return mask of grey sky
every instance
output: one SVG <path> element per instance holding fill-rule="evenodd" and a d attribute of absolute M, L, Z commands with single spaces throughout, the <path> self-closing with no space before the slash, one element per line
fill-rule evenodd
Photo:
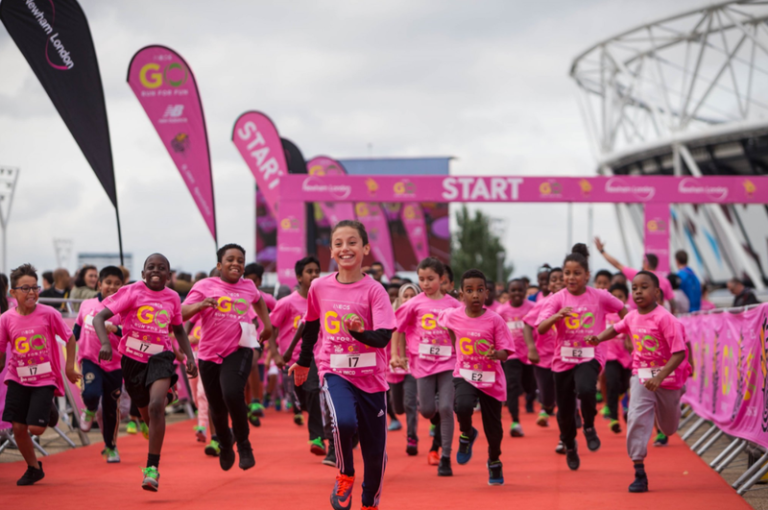
<path fill-rule="evenodd" d="M 206 115 L 214 173 L 219 241 L 243 243 L 253 259 L 254 231 L 253 177 L 230 140 L 232 125 L 241 112 L 254 108 L 271 115 L 281 134 L 297 143 L 307 158 L 321 153 L 337 157 L 453 155 L 453 174 L 583 175 L 595 172 L 575 94 L 575 86 L 567 74 L 573 57 L 591 44 L 636 25 L 703 5 L 702 0 L 584 1 L 410 1 L 369 2 L 139 1 L 105 2 L 82 0 L 94 38 L 106 94 L 126 253 L 133 252 L 136 266 L 154 250 L 166 254 L 174 267 L 188 271 L 207 270 L 215 264 L 214 245 L 184 183 L 125 79 L 131 55 L 148 43 L 173 47 L 187 60 L 196 75 Z M 0 164 L 22 168 L 8 234 L 9 268 L 28 261 L 45 270 L 55 267 L 53 237 L 73 239 L 75 252 L 118 251 L 113 209 L 96 178 L 23 57 L 4 29 L 0 29 Z M 533 275 L 540 262 L 560 263 L 566 248 L 565 205 L 514 205 L 483 205 L 484 211 L 507 220 L 505 244 L 519 274 Z M 609 238 L 609 247 L 623 258 L 612 206 L 595 206 L 595 231 Z M 575 206 L 575 240 L 586 240 L 586 206 Z M 593 267 L 606 266 L 597 254 Z"/>

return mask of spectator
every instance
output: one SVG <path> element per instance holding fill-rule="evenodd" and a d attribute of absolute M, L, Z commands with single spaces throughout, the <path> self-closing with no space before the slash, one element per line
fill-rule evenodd
<path fill-rule="evenodd" d="M 174 284 L 174 289 L 180 296 L 183 301 L 186 296 L 192 288 L 192 276 L 188 273 L 182 272 L 177 274 L 176 280 Z"/>
<path fill-rule="evenodd" d="M 397 275 L 395 275 L 390 279 L 390 283 L 394 284 L 398 284 L 402 285 L 404 282 L 403 283 L 403 278 Z"/>
<path fill-rule="evenodd" d="M 42 273 L 42 282 L 43 290 L 48 290 L 53 284 L 54 279 L 53 276 L 53 272 L 51 271 L 46 271 Z"/>
<path fill-rule="evenodd" d="M 70 294 L 70 298 L 82 300 L 89 299 L 95 297 L 98 293 L 97 287 L 98 283 L 98 271 L 96 267 L 92 265 L 85 265 L 80 270 L 74 282 L 74 288 Z M 79 311 L 80 303 L 73 303 L 72 308 L 75 312 Z"/>
<path fill-rule="evenodd" d="M 202 271 L 197 273 L 196 273 L 194 281 L 194 283 L 197 283 L 199 281 L 208 277 L 206 273 Z"/>
<path fill-rule="evenodd" d="M 607 290 L 610 288 L 613 277 L 609 270 L 601 269 L 595 275 L 593 284 L 594 288 L 599 289 Z"/>
<path fill-rule="evenodd" d="M 708 299 L 709 289 L 708 285 L 702 284 L 701 293 L 701 304 L 700 311 L 706 311 L 711 310 L 717 307 Z"/>
<path fill-rule="evenodd" d="M 741 280 L 735 277 L 728 282 L 727 286 L 730 292 L 735 296 L 732 307 L 738 307 L 756 304 L 760 303 L 751 289 L 747 288 Z"/>
<path fill-rule="evenodd" d="M 57 268 L 53 273 L 53 283 L 50 288 L 40 293 L 40 298 L 50 298 L 65 299 L 69 298 L 70 292 L 70 275 L 67 269 L 63 268 Z M 62 314 L 68 311 L 66 303 L 61 303 L 59 304 L 51 304 L 49 305 L 59 310 Z"/>
<path fill-rule="evenodd" d="M 688 298 L 681 288 L 681 279 L 677 274 L 671 273 L 667 277 L 673 290 L 674 296 L 673 300 L 675 313 L 681 314 L 690 312 L 690 303 Z"/>
<path fill-rule="evenodd" d="M 688 262 L 688 254 L 683 250 L 678 250 L 675 254 L 675 258 L 678 271 L 678 275 L 680 279 L 680 289 L 687 297 L 690 304 L 689 312 L 694 312 L 700 310 L 701 306 L 701 283 L 693 271 L 687 266 Z"/>
<path fill-rule="evenodd" d="M 382 283 L 382 278 L 384 274 L 384 265 L 380 262 L 376 261 L 372 263 L 370 270 L 371 270 L 371 275 L 377 282 Z"/>

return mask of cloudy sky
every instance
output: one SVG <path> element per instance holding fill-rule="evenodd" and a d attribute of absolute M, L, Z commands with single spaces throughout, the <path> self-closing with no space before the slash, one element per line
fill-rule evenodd
<path fill-rule="evenodd" d="M 166 253 L 174 267 L 186 271 L 207 270 L 215 264 L 214 244 L 180 176 L 125 79 L 131 56 L 148 44 L 168 45 L 183 55 L 195 73 L 202 96 L 211 147 L 220 242 L 254 246 L 253 178 L 230 139 L 233 123 L 241 112 L 254 108 L 270 115 L 282 135 L 297 143 L 307 158 L 323 153 L 337 158 L 453 155 L 452 174 L 493 175 L 592 175 L 595 166 L 568 71 L 573 57 L 592 44 L 638 24 L 704 5 L 703 0 L 648 0 L 456 1 L 394 0 L 386 2 L 323 1 L 259 2 L 253 1 L 81 1 L 93 33 L 106 94 L 125 249 L 136 257 L 135 270 L 151 251 Z M 77 252 L 117 252 L 114 211 L 90 167 L 7 32 L 0 25 L 0 164 L 22 168 L 8 231 L 8 268 L 28 261 L 45 270 L 56 266 L 54 239 L 70 239 Z M 482 205 L 487 213 L 506 220 L 504 243 L 518 274 L 532 275 L 541 262 L 559 263 L 566 251 L 566 205 Z M 595 206 L 595 232 L 609 238 L 609 247 L 623 257 L 612 206 Z M 574 241 L 587 239 L 586 205 L 575 206 Z M 594 267 L 606 265 L 597 255 Z"/>

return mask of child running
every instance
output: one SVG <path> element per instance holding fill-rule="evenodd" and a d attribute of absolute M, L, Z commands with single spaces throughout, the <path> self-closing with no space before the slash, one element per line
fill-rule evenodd
<path fill-rule="evenodd" d="M 619 402 L 621 395 L 628 392 L 632 365 L 632 343 L 624 333 L 619 335 L 606 343 L 606 363 L 604 371 L 606 379 L 606 407 L 610 421 L 609 427 L 615 433 L 621 433 L 619 418 Z M 629 292 L 626 285 L 620 284 L 613 284 L 608 291 L 623 302 L 627 303 Z M 612 313 L 606 315 L 606 325 L 611 326 L 620 321 L 618 314 Z M 626 422 L 627 414 L 625 409 L 624 416 Z"/>
<path fill-rule="evenodd" d="M 178 376 L 174 363 L 175 357 L 169 332 L 169 326 L 186 357 L 186 368 L 188 376 L 197 377 L 197 369 L 188 339 L 183 326 L 180 298 L 176 292 L 165 286 L 170 277 L 170 264 L 164 255 L 156 253 L 149 256 L 145 261 L 142 273 L 143 280 L 120 288 L 116 293 L 103 301 L 104 308 L 93 318 L 93 325 L 101 344 L 99 355 L 100 361 L 111 361 L 113 352 L 106 324 L 114 315 L 120 315 L 122 323 L 122 336 L 118 349 L 126 390 L 149 428 L 149 451 L 142 485 L 143 489 L 157 492 L 159 484 L 159 463 L 165 432 L 165 408 L 169 389 L 176 383 Z"/>
<path fill-rule="evenodd" d="M 456 364 L 453 372 L 455 391 L 455 410 L 461 432 L 456 462 L 461 465 L 466 464 L 472 458 L 472 447 L 479 433 L 472 425 L 472 417 L 476 403 L 479 401 L 484 431 L 489 445 L 487 466 L 489 474 L 488 485 L 504 485 L 504 480 L 500 458 L 503 430 L 501 421 L 502 403 L 506 398 L 506 384 L 502 364 L 515 349 L 514 342 L 504 319 L 496 313 L 483 307 L 488 294 L 485 276 L 480 270 L 470 269 L 463 274 L 460 283 L 460 292 L 464 307 L 443 311 L 439 319 L 440 325 L 448 330 L 453 345 L 458 347 Z"/>
<path fill-rule="evenodd" d="M 432 419 L 438 412 L 440 417 L 438 425 L 442 451 L 438 463 L 437 476 L 452 476 L 451 455 L 454 429 L 453 410 L 454 397 L 453 370 L 456 364 L 456 357 L 448 332 L 437 324 L 437 317 L 443 310 L 462 306 L 457 300 L 441 292 L 441 281 L 445 273 L 444 265 L 437 258 L 429 257 L 420 262 L 417 270 L 419 285 L 423 292 L 396 310 L 397 326 L 396 338 L 397 350 L 392 352 L 399 355 L 393 359 L 393 365 L 402 368 L 409 367 L 417 383 L 420 412 L 426 419 Z M 429 460 L 432 465 L 438 451 L 431 450 Z M 398 353 L 407 351 L 409 364 Z"/>
<path fill-rule="evenodd" d="M 219 460 L 221 470 L 228 471 L 235 462 L 234 445 L 236 441 L 240 466 L 243 471 L 252 468 L 255 462 L 249 437 L 248 413 L 244 391 L 251 368 L 253 350 L 249 345 L 248 337 L 256 336 L 256 325 L 249 320 L 249 312 L 252 306 L 263 325 L 260 340 L 265 341 L 272 336 L 272 328 L 267 309 L 260 293 L 252 281 L 242 278 L 245 265 L 245 250 L 237 244 L 227 244 L 219 249 L 217 253 L 219 276 L 198 281 L 191 289 L 182 307 L 182 314 L 186 320 L 200 313 L 201 339 L 198 350 L 198 362 L 200 366 L 200 375 L 207 398 L 220 449 Z M 230 417 L 232 422 L 232 434 L 229 428 Z"/>
<path fill-rule="evenodd" d="M 300 340 L 300 326 L 307 309 L 307 297 L 312 282 L 320 276 L 320 262 L 315 256 L 308 256 L 295 263 L 295 273 L 299 284 L 297 290 L 290 295 L 278 301 L 270 316 L 274 330 L 270 346 L 273 351 L 273 358 L 279 368 L 293 365 L 298 360 L 300 352 L 296 347 Z M 324 441 L 325 438 L 319 393 L 320 389 L 314 362 L 311 367 L 315 373 L 301 386 L 295 388 L 291 378 L 287 376 L 287 368 L 284 374 L 288 381 L 290 395 L 297 395 L 300 407 L 294 409 L 294 421 L 303 424 L 302 410 L 308 411 L 308 426 L 310 450 L 314 455 L 325 456 L 327 452 Z M 296 421 L 296 415 L 300 420 Z"/>
<path fill-rule="evenodd" d="M 67 340 L 66 351 L 67 357 L 65 370 L 67 378 L 74 384 L 82 377 L 75 371 L 75 338 L 54 307 L 36 305 L 40 291 L 36 269 L 28 263 L 18 267 L 11 272 L 11 296 L 17 301 L 16 305 L 0 316 L 0 368 L 5 366 L 7 351 L 11 351 L 5 379 L 7 390 L 2 420 L 11 423 L 17 447 L 27 464 L 27 470 L 17 482 L 18 487 L 32 485 L 44 478 L 43 465 L 36 458 L 33 441 L 29 434 L 40 436 L 48 426 L 55 426 L 60 416 L 53 402 L 54 396 L 64 396 L 65 391 L 60 369 L 60 350 L 57 344 L 56 336 Z"/>
<path fill-rule="evenodd" d="M 644 460 L 647 455 L 647 445 L 656 422 L 663 433 L 669 435 L 675 433 L 678 427 L 681 411 L 680 401 L 688 371 L 678 369 L 685 359 L 687 351 L 680 325 L 672 314 L 657 304 L 657 296 L 660 292 L 658 276 L 648 271 L 639 271 L 632 281 L 632 292 L 637 308 L 628 313 L 625 318 L 596 336 L 587 336 L 587 341 L 594 346 L 623 334 L 631 337 L 634 344 L 632 363 L 631 393 L 628 419 L 627 448 L 629 456 L 634 463 L 635 479 L 629 487 L 629 492 L 638 493 L 648 491 L 648 480 L 644 467 Z"/>
<path fill-rule="evenodd" d="M 249 421 L 253 426 L 258 427 L 261 425 L 260 418 L 264 416 L 265 405 L 261 403 L 264 396 L 264 390 L 263 383 L 265 375 L 264 352 L 264 347 L 263 343 L 260 347 L 255 349 L 252 364 L 252 369 L 249 375 L 249 388 L 251 396 L 251 403 L 249 404 L 248 417 Z M 243 278 L 253 281 L 257 289 L 261 287 L 263 278 L 264 268 L 261 264 L 255 263 L 250 263 L 245 268 Z M 266 293 L 262 293 L 261 295 L 269 311 L 273 310 L 276 304 L 275 298 Z M 257 326 L 257 336 L 261 334 L 263 326 L 260 322 Z"/>
<path fill-rule="evenodd" d="M 563 263 L 566 289 L 545 300 L 539 317 L 538 332 L 544 334 L 553 327 L 557 326 L 557 339 L 552 368 L 555 379 L 557 406 L 557 418 L 561 437 L 566 449 L 566 463 L 571 470 L 578 470 L 580 463 L 576 440 L 576 396 L 581 402 L 581 410 L 585 437 L 590 451 L 597 451 L 601 445 L 594 426 L 596 411 L 596 389 L 598 376 L 605 362 L 604 347 L 590 347 L 585 344 L 585 338 L 591 333 L 605 328 L 605 314 L 617 311 L 622 319 L 627 312 L 623 303 L 606 291 L 586 286 L 590 279 L 588 260 L 589 253 L 585 244 L 577 243 Z"/>
<path fill-rule="evenodd" d="M 406 414 L 406 428 L 407 436 L 406 453 L 410 456 L 418 455 L 418 398 L 417 381 L 407 368 L 400 367 L 400 363 L 394 364 L 390 361 L 390 370 L 388 374 L 388 382 L 390 386 L 391 399 L 395 414 L 399 415 Z M 420 291 L 413 283 L 406 283 L 399 288 L 398 295 L 393 305 L 395 312 L 403 305 L 418 295 Z M 403 359 L 407 356 L 406 349 L 400 350 L 401 345 L 393 340 L 391 347 L 391 354 L 393 358 Z"/>
<path fill-rule="evenodd" d="M 387 461 L 386 449 L 387 433 L 386 393 L 389 387 L 386 382 L 387 362 L 386 349 L 395 326 L 395 317 L 385 288 L 361 270 L 363 259 L 372 250 L 364 227 L 359 221 L 345 220 L 338 223 L 331 232 L 331 256 L 338 266 L 338 272 L 318 279 L 312 285 L 308 293 L 305 326 L 299 360 L 289 369 L 299 387 L 306 381 L 314 354 L 315 343 L 319 342 L 316 360 L 326 399 L 331 411 L 339 472 L 330 499 L 334 510 L 348 510 L 351 506 L 355 473 L 353 457 L 353 435 L 358 432 L 364 463 L 364 480 L 362 486 L 362 507 L 369 510 L 378 508 L 382 487 L 382 480 Z"/>
<path fill-rule="evenodd" d="M 512 336 L 515 346 L 515 350 L 503 364 L 507 387 L 507 404 L 512 420 L 510 431 L 510 437 L 523 437 L 524 433 L 520 423 L 519 398 L 523 393 L 523 373 L 524 365 L 531 365 L 527 356 L 528 347 L 525 341 L 523 329 L 524 325 L 523 318 L 535 307 L 534 303 L 526 299 L 526 288 L 522 279 L 514 279 L 509 282 L 508 289 L 510 300 L 505 306 L 500 306 L 497 311 L 506 322 Z"/>
<path fill-rule="evenodd" d="M 84 383 L 82 397 L 85 407 L 80 416 L 80 429 L 85 432 L 90 432 L 100 401 L 102 406 L 102 423 L 101 430 L 105 445 L 103 453 L 108 463 L 120 463 L 120 458 L 115 441 L 120 420 L 118 404 L 122 389 L 123 379 L 120 354 L 114 354 L 111 361 L 99 361 L 99 354 L 101 344 L 93 326 L 93 319 L 105 306 L 103 301 L 117 292 L 123 285 L 123 273 L 117 266 L 107 266 L 100 271 L 98 277 L 99 294 L 94 298 L 83 301 L 80 307 L 73 333 L 79 344 L 78 356 Z M 120 315 L 115 315 L 105 324 L 113 351 L 118 349 L 122 332 L 120 328 Z"/>

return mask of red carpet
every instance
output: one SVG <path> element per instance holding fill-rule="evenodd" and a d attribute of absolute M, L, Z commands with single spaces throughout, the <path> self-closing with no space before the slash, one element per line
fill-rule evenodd
<path fill-rule="evenodd" d="M 558 439 L 555 420 L 547 430 L 535 426 L 534 415 L 524 415 L 525 438 L 503 438 L 502 453 L 506 486 L 488 487 L 485 465 L 486 447 L 479 414 L 475 414 L 475 426 L 481 431 L 470 463 L 462 467 L 453 462 L 453 478 L 437 478 L 436 468 L 425 463 L 430 440 L 426 420 L 421 420 L 420 455 L 409 458 L 405 453 L 405 430 L 390 433 L 388 446 L 389 462 L 380 509 L 507 509 L 511 507 L 545 509 L 646 509 L 650 508 L 745 509 L 752 508 L 675 436 L 667 448 L 651 448 L 646 465 L 652 491 L 646 494 L 628 494 L 627 489 L 634 472 L 626 454 L 624 436 L 611 433 L 601 417 L 597 426 L 603 445 L 598 453 L 590 453 L 581 439 L 581 470 L 569 472 L 564 457 L 553 452 Z M 100 455 L 102 444 L 80 448 L 43 459 L 46 478 L 33 487 L 17 487 L 14 482 L 25 472 L 24 463 L 0 463 L 0 483 L 3 507 L 32 509 L 103 507 L 126 508 L 143 502 L 162 509 L 278 508 L 282 510 L 330 508 L 329 499 L 336 470 L 320 464 L 321 458 L 310 455 L 305 430 L 294 425 L 290 414 L 269 411 L 260 429 L 251 428 L 257 466 L 246 473 L 235 467 L 227 473 L 220 470 L 217 459 L 205 457 L 201 446 L 194 441 L 191 420 L 168 427 L 160 468 L 160 492 L 145 492 L 140 487 L 148 444 L 141 436 L 121 437 L 118 444 L 123 463 L 108 466 Z M 360 508 L 361 459 L 358 450 L 356 460 L 359 476 L 353 494 L 353 510 Z"/>

